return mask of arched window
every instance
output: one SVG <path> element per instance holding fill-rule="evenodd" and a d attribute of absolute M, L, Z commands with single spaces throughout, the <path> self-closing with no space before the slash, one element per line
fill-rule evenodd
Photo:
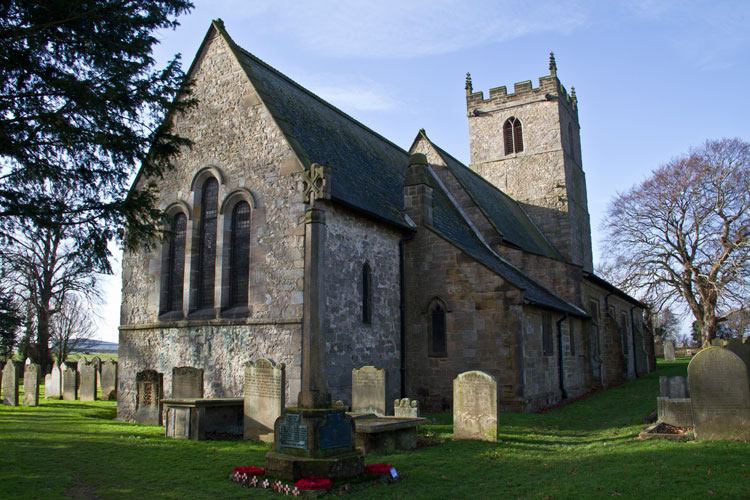
<path fill-rule="evenodd" d="M 231 246 L 229 275 L 230 279 L 230 307 L 247 306 L 248 300 L 250 249 L 250 205 L 243 201 L 236 204 L 232 212 L 230 244 Z"/>
<path fill-rule="evenodd" d="M 514 117 L 510 117 L 505 123 L 503 127 L 503 131 L 505 150 L 506 155 L 522 152 L 524 148 L 523 143 L 523 136 L 522 125 L 520 121 Z"/>
<path fill-rule="evenodd" d="M 174 217 L 171 230 L 172 232 L 171 240 L 169 242 L 166 257 L 166 279 L 164 283 L 166 294 L 162 308 L 163 312 L 182 311 L 183 305 L 184 274 L 185 262 L 185 250 L 187 219 L 183 213 L 179 213 Z"/>
<path fill-rule="evenodd" d="M 361 293 L 362 307 L 362 322 L 369 325 L 372 321 L 372 279 L 370 266 L 365 262 L 362 269 L 362 277 L 361 281 L 362 285 Z"/>
<path fill-rule="evenodd" d="M 446 323 L 446 314 L 444 309 L 440 303 L 436 302 L 433 306 L 430 313 L 430 331 L 428 351 L 430 357 L 443 357 L 447 356 Z"/>
<path fill-rule="evenodd" d="M 210 178 L 204 184 L 202 193 L 201 204 L 200 239 L 199 255 L 198 298 L 197 303 L 198 309 L 208 309 L 214 307 L 214 296 L 215 274 L 217 227 L 218 199 L 219 184 L 215 178 Z"/>

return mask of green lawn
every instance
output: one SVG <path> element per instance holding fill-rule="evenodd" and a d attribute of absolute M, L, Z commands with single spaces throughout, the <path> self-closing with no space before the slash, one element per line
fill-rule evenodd
<path fill-rule="evenodd" d="M 407 479 L 394 485 L 368 488 L 355 494 L 356 498 L 575 498 L 750 498 L 750 443 L 639 441 L 634 439 L 645 426 L 642 419 L 655 409 L 659 375 L 685 374 L 688 359 L 680 359 L 675 363 L 663 363 L 655 373 L 589 399 L 546 414 L 500 414 L 499 442 L 451 441 L 451 414 L 430 415 L 435 424 L 423 427 L 425 447 L 409 453 L 367 457 L 366 463 L 392 463 Z M 162 428 L 115 422 L 114 402 L 92 403 L 45 401 L 39 408 L 0 407 L 0 499 L 59 498 L 145 499 L 160 498 L 188 499 L 279 498 L 266 491 L 241 488 L 226 479 L 235 465 L 263 465 L 267 446 L 245 442 L 189 442 L 164 439 Z"/>

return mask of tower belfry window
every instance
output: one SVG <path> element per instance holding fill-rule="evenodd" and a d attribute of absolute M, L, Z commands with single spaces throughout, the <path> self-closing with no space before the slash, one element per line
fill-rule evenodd
<path fill-rule="evenodd" d="M 524 148 L 523 143 L 523 134 L 521 121 L 511 116 L 505 123 L 503 127 L 503 132 L 505 151 L 506 155 L 522 152 Z"/>

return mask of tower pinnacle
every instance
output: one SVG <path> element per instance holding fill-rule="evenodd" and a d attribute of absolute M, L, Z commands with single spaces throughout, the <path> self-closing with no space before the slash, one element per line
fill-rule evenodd
<path fill-rule="evenodd" d="M 553 76 L 557 76 L 557 68 L 555 59 L 554 54 L 553 52 L 550 52 L 549 65 L 550 75 Z"/>
<path fill-rule="evenodd" d="M 467 96 L 471 95 L 473 91 L 471 76 L 469 72 L 466 73 L 465 87 Z"/>

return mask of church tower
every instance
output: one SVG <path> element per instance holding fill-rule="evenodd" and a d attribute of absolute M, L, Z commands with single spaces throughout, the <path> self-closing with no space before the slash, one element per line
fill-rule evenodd
<path fill-rule="evenodd" d="M 550 75 L 539 78 L 539 88 L 532 88 L 532 81 L 516 82 L 513 93 L 508 94 L 505 86 L 489 90 L 489 99 L 485 100 L 482 92 L 473 92 L 470 74 L 466 79 L 466 93 L 470 140 L 471 168 L 521 204 L 538 227 L 566 259 L 589 272 L 593 272 L 590 228 L 585 177 L 582 167 L 578 114 L 578 103 L 573 87 L 570 96 L 558 79 L 555 58 L 550 53 Z"/>

